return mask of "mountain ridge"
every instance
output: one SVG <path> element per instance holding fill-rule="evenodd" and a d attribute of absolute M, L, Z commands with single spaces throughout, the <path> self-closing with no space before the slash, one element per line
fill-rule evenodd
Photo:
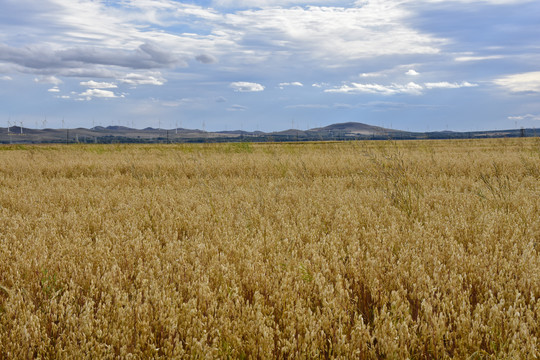
<path fill-rule="evenodd" d="M 170 129 L 159 129 L 148 127 L 144 129 L 136 129 L 123 126 L 96 126 L 92 128 L 34 129 L 17 126 L 6 128 L 0 128 L 0 143 L 6 144 L 13 143 L 109 143 L 113 142 L 132 143 L 194 142 L 226 142 L 249 141 L 257 142 L 268 141 L 280 141 L 355 140 L 353 139 L 364 140 L 372 139 L 376 140 L 393 139 L 411 140 L 416 139 L 459 139 L 505 137 L 536 136 L 536 129 L 517 129 L 464 132 L 449 131 L 417 132 L 412 132 L 375 126 L 359 122 L 343 122 L 305 130 L 292 129 L 270 132 L 237 130 L 217 131 L 212 132 L 195 129 L 176 128 Z"/>

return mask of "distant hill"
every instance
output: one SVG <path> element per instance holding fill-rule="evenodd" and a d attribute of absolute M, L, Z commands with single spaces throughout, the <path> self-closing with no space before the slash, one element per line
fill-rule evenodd
<path fill-rule="evenodd" d="M 342 132 L 352 134 L 372 135 L 375 134 L 385 134 L 397 132 L 402 132 L 398 130 L 389 129 L 357 122 L 346 122 L 344 123 L 338 123 L 326 126 L 326 127 L 311 129 L 311 131 L 324 132 Z"/>
<path fill-rule="evenodd" d="M 97 126 L 90 129 L 83 128 L 69 129 L 33 129 L 16 126 L 8 128 L 0 128 L 0 143 L 6 144 L 43 143 L 152 143 L 183 142 L 226 142 L 249 141 L 255 142 L 266 141 L 286 141 L 349 140 L 357 139 L 361 140 L 408 139 L 463 139 L 505 137 L 537 136 L 536 129 L 519 129 L 467 132 L 440 131 L 430 132 L 410 132 L 380 127 L 358 122 L 344 122 L 307 130 L 291 129 L 268 133 L 258 131 L 254 132 L 239 130 L 208 132 L 197 129 L 158 129 L 149 127 L 144 129 L 137 129 L 121 126 Z"/>

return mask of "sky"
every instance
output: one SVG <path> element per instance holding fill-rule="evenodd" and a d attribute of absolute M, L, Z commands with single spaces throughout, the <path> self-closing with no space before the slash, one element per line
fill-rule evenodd
<path fill-rule="evenodd" d="M 292 128 L 305 129 L 352 121 L 410 131 L 470 131 L 540 126 L 540 0 L 311 0 L 216 0 L 194 1 L 156 0 L 0 0 L 0 127 L 19 125 L 32 128 L 67 128 L 119 125 L 137 128 L 194 128 L 210 131 L 228 130 L 275 131 Z"/>

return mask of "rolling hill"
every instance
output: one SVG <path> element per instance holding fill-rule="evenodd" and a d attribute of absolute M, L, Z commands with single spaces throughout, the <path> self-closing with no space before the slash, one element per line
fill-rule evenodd
<path fill-rule="evenodd" d="M 313 141 L 322 140 L 326 141 L 335 140 L 371 139 L 375 140 L 394 139 L 452 139 L 537 136 L 536 129 L 516 129 L 489 131 L 463 132 L 442 131 L 428 132 L 410 132 L 380 127 L 358 122 L 344 122 L 307 130 L 291 129 L 267 133 L 259 131 L 254 132 L 237 130 L 227 131 L 208 132 L 197 129 L 159 129 L 153 128 L 137 129 L 121 126 L 95 127 L 88 129 L 84 128 L 64 129 L 34 129 L 15 126 L 9 128 L 0 128 L 0 143 L 7 144 L 46 143 L 142 143 L 195 142 L 226 142 L 249 141 L 257 142 L 266 141 Z"/>

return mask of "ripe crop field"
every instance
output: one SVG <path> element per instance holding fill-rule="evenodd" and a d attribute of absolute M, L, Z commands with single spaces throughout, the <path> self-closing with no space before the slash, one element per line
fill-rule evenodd
<path fill-rule="evenodd" d="M 320 143 L 294 144 L 100 145 L 0 147 L 0 359 L 25 358 L 359 358 L 363 359 L 502 358 L 537 358 L 540 354 L 540 138 L 494 140 Z"/>

